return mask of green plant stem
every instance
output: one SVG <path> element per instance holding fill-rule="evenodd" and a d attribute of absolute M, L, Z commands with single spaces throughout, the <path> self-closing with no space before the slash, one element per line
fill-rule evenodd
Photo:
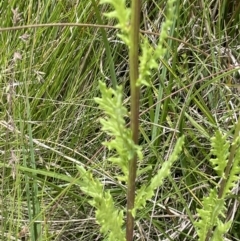
<path fill-rule="evenodd" d="M 140 0 L 132 0 L 131 11 L 131 18 L 130 41 L 129 61 L 130 67 L 130 75 L 131 97 L 131 124 L 132 138 L 135 144 L 138 144 L 139 126 L 139 93 L 140 91 L 136 84 L 139 75 L 138 68 L 138 63 L 139 39 L 140 17 Z M 129 163 L 128 191 L 127 192 L 127 210 L 126 241 L 132 241 L 133 239 L 134 221 L 134 217 L 130 211 L 134 208 L 135 194 L 135 184 L 137 164 L 137 155 L 135 154 L 133 158 Z"/>

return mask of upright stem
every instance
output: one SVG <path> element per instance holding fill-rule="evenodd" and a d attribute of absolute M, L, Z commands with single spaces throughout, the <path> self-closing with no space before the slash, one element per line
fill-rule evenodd
<path fill-rule="evenodd" d="M 130 41 L 129 59 L 130 69 L 130 75 L 131 97 L 131 124 L 132 138 L 135 144 L 138 144 L 139 124 L 139 91 L 140 93 L 139 87 L 136 86 L 136 82 L 139 76 L 138 70 L 139 66 L 138 60 L 139 61 L 138 55 L 139 49 L 139 38 L 140 16 L 140 0 L 132 0 L 131 11 Z M 134 219 L 130 211 L 134 208 L 135 194 L 135 183 L 137 167 L 137 156 L 136 154 L 129 163 L 128 191 L 127 192 L 127 212 L 126 235 L 126 241 L 133 241 Z"/>

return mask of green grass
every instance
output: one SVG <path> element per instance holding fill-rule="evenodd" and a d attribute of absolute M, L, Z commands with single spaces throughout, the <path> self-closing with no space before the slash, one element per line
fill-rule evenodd
<path fill-rule="evenodd" d="M 19 240 L 23 237 L 27 240 L 103 240 L 94 217 L 94 211 L 88 202 L 88 198 L 79 190 L 76 164 L 81 164 L 90 168 L 94 173 L 111 192 L 119 206 L 126 206 L 126 185 L 114 179 L 115 174 L 120 171 L 113 168 L 107 160 L 109 154 L 101 143 L 108 138 L 100 129 L 99 119 L 102 115 L 94 101 L 94 97 L 99 96 L 98 80 L 106 81 L 109 86 L 115 87 L 117 83 L 124 85 L 125 104 L 129 107 L 129 72 L 127 50 L 117 37 L 117 29 L 69 27 L 64 26 L 21 29 L 17 31 L 0 31 L 0 62 L 1 106 L 0 117 L 1 191 L 0 206 L 1 223 L 0 240 Z M 154 166 L 153 170 L 144 172 L 138 180 L 137 187 L 148 181 L 170 154 L 179 135 L 184 134 L 186 138 L 183 153 L 163 187 L 157 190 L 155 197 L 138 216 L 136 228 L 136 240 L 196 240 L 196 233 L 193 227 L 193 222 L 196 218 L 196 208 L 201 207 L 201 198 L 208 193 L 209 186 L 216 185 L 215 174 L 209 165 L 210 151 L 210 139 L 217 127 L 233 138 L 233 126 L 239 115 L 239 89 L 240 70 L 235 69 L 233 65 L 239 65 L 239 48 L 240 36 L 236 28 L 239 22 L 240 6 L 236 1 L 232 8 L 227 7 L 228 0 L 214 11 L 215 3 L 209 6 L 209 1 L 196 1 L 177 2 L 176 19 L 168 34 L 174 38 L 168 38 L 166 45 L 168 52 L 159 65 L 158 71 L 152 73 L 152 88 L 142 88 L 140 106 L 140 142 L 144 151 L 144 161 L 140 164 L 145 168 L 150 163 Z M 99 6 L 97 1 L 43 1 L 36 3 L 29 0 L 21 3 L 17 1 L 1 1 L 0 28 L 31 24 L 50 23 L 85 23 L 115 25 L 102 15 L 109 9 L 105 6 Z M 149 32 L 158 33 L 164 17 L 163 12 L 166 1 L 143 1 L 142 11 L 141 28 L 154 46 L 158 38 L 158 34 L 149 34 Z M 239 211 L 234 209 L 233 224 L 228 236 L 228 240 L 239 240 Z M 228 213 L 234 206 L 234 202 L 238 205 L 238 199 L 230 199 Z"/>

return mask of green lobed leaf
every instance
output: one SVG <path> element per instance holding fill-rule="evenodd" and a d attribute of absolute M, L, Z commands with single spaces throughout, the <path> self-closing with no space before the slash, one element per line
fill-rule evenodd
<path fill-rule="evenodd" d="M 83 166 L 81 166 L 77 165 L 77 168 L 80 173 L 81 177 L 80 185 L 80 189 L 85 193 L 94 198 L 100 198 L 102 197 L 102 193 L 103 187 L 101 183 L 98 179 L 94 179 L 92 175 L 88 170 L 87 172 Z"/>
<path fill-rule="evenodd" d="M 124 222 L 123 219 L 123 211 L 119 211 L 115 206 L 110 192 L 103 191 L 103 186 L 99 180 L 93 178 L 91 173 L 85 170 L 85 168 L 81 166 L 77 166 L 77 168 L 80 173 L 80 179 L 79 183 L 82 191 L 93 198 L 89 202 L 92 206 L 96 208 L 96 217 L 97 223 L 101 226 L 100 230 L 104 235 L 108 237 L 108 240 L 114 240 L 125 241 L 125 234 L 122 228 Z"/>
<path fill-rule="evenodd" d="M 107 142 L 103 142 L 103 145 L 107 146 L 109 150 L 115 150 L 117 153 L 117 157 L 112 157 L 108 159 L 110 161 L 120 167 L 125 176 L 117 176 L 122 180 L 127 180 L 128 174 L 128 163 L 136 154 L 141 161 L 143 157 L 142 154 L 141 147 L 135 144 L 132 139 L 130 129 L 126 127 L 126 124 L 124 119 L 127 114 L 127 109 L 123 106 L 122 99 L 122 87 L 119 87 L 115 90 L 111 88 L 107 88 L 105 83 L 101 82 L 100 81 L 99 85 L 102 98 L 95 98 L 95 101 L 99 104 L 99 108 L 105 112 L 106 116 L 105 118 L 101 118 L 100 121 L 102 125 L 102 130 L 113 138 Z"/>
<path fill-rule="evenodd" d="M 219 177 L 225 178 L 224 175 L 224 171 L 226 167 L 228 159 L 229 153 L 229 149 L 230 145 L 228 141 L 226 139 L 227 137 L 223 135 L 222 134 L 220 131 L 216 131 L 215 136 L 211 138 L 211 144 L 212 148 L 211 149 L 211 153 L 216 156 L 215 158 L 211 158 L 210 161 L 214 169 L 217 173 Z"/>
<path fill-rule="evenodd" d="M 116 27 L 120 28 L 121 32 L 122 33 L 117 35 L 125 42 L 128 47 L 129 45 L 129 30 L 130 14 L 131 12 L 129 8 L 126 8 L 126 1 L 124 0 L 101 0 L 100 3 L 102 4 L 107 3 L 111 4 L 114 8 L 114 10 L 108 13 L 103 14 L 109 18 L 115 18 L 119 21 L 118 22 L 116 25 Z"/>
<path fill-rule="evenodd" d="M 212 237 L 211 241 L 215 241 L 224 240 L 224 235 L 227 233 L 231 226 L 232 222 L 233 221 L 229 221 L 226 223 L 224 223 L 221 221 L 219 219 L 216 227 L 213 233 L 213 237 Z"/>
<path fill-rule="evenodd" d="M 137 86 L 143 85 L 147 86 L 151 86 L 150 85 L 149 77 L 151 76 L 151 70 L 153 69 L 157 69 L 158 65 L 156 60 L 157 59 L 153 57 L 154 50 L 153 49 L 149 44 L 147 39 L 144 39 L 144 41 L 141 47 L 142 51 L 142 54 L 139 59 L 140 60 L 139 73 L 139 77 L 137 81 Z"/>
<path fill-rule="evenodd" d="M 224 213 L 226 210 L 225 203 L 223 198 L 219 199 L 218 196 L 216 189 L 212 189 L 210 192 L 208 197 L 204 197 L 202 204 L 203 205 L 202 209 L 197 209 L 197 211 L 199 215 L 199 220 L 194 223 L 194 224 L 197 229 L 197 233 L 199 237 L 199 241 L 205 241 L 206 238 L 208 233 L 213 227 L 219 223 L 219 218 L 225 216 Z"/>
<path fill-rule="evenodd" d="M 182 150 L 182 148 L 184 144 L 184 136 L 183 136 L 178 139 L 172 154 L 171 155 L 168 161 L 164 162 L 161 168 L 158 172 L 151 180 L 150 185 L 146 186 L 147 185 L 143 185 L 137 192 L 137 194 L 135 200 L 135 207 L 132 211 L 133 215 L 135 215 L 137 209 L 141 209 L 141 208 L 145 207 L 147 200 L 151 199 L 154 194 L 154 190 L 160 186 L 162 185 L 163 181 L 170 173 L 170 169 L 174 162 L 176 161 L 180 154 Z"/>

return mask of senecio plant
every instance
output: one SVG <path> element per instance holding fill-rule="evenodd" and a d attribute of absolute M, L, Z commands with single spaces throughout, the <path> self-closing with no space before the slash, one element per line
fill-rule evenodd
<path fill-rule="evenodd" d="M 126 7 L 126 0 L 100 0 L 101 4 L 107 3 L 113 6 L 114 11 L 104 14 L 108 17 L 117 19 L 117 26 L 120 30 L 118 37 L 125 43 L 129 50 L 130 77 L 131 95 L 131 123 L 130 128 L 127 127 L 124 119 L 127 115 L 128 111 L 122 102 L 122 87 L 118 85 L 117 89 L 107 88 L 105 83 L 100 82 L 99 85 L 102 98 L 94 98 L 104 112 L 106 117 L 101 119 L 102 129 L 111 137 L 111 141 L 102 143 L 109 149 L 116 152 L 114 156 L 107 159 L 121 170 L 122 175 L 115 177 L 120 181 L 125 181 L 127 184 L 127 209 L 123 210 L 116 207 L 109 191 L 105 191 L 102 183 L 97 179 L 93 177 L 92 173 L 81 166 L 78 167 L 81 177 L 81 189 L 92 198 L 90 202 L 96 209 L 96 219 L 101 228 L 100 230 L 107 240 L 112 241 L 129 241 L 133 240 L 134 219 L 139 209 L 144 208 L 147 201 L 153 197 L 155 189 L 159 187 L 170 173 L 170 168 L 177 159 L 182 149 L 184 138 L 183 136 L 179 138 L 173 151 L 168 161 L 164 162 L 161 168 L 158 172 L 151 180 L 149 184 L 143 185 L 140 189 L 135 192 L 135 181 L 140 170 L 137 170 L 137 160 L 141 161 L 143 158 L 141 148 L 138 144 L 139 121 L 139 92 L 141 85 L 150 86 L 150 80 L 151 70 L 158 67 L 158 60 L 164 56 L 165 50 L 163 43 L 167 36 L 167 32 L 172 23 L 172 18 L 174 15 L 173 1 L 169 0 L 167 8 L 172 11 L 168 11 L 165 22 L 162 24 L 161 35 L 157 46 L 154 50 L 145 38 L 141 46 L 142 56 L 138 57 L 139 47 L 140 0 L 133 0 L 131 4 L 131 9 Z M 124 219 L 125 215 L 127 220 L 124 226 Z"/>
<path fill-rule="evenodd" d="M 115 155 L 108 158 L 110 162 L 121 170 L 121 174 L 115 177 L 120 181 L 127 183 L 127 206 L 126 210 L 121 209 L 116 206 L 112 197 L 110 191 L 105 190 L 101 181 L 93 176 L 90 170 L 86 170 L 83 166 L 78 166 L 81 178 L 80 183 L 80 187 L 82 191 L 91 197 L 90 203 L 96 210 L 96 220 L 100 226 L 100 230 L 106 240 L 113 241 L 133 241 L 134 220 L 138 210 L 144 208 L 148 200 L 152 198 L 156 189 L 161 186 L 164 180 L 170 173 L 170 169 L 181 153 L 184 142 L 184 136 L 179 137 L 177 141 L 174 149 L 168 160 L 164 162 L 162 166 L 155 176 L 153 176 L 149 183 L 144 184 L 137 190 L 135 190 L 135 181 L 141 170 L 137 170 L 137 160 L 141 161 L 143 157 L 141 148 L 138 144 L 139 120 L 139 91 L 141 85 L 151 86 L 150 77 L 152 70 L 157 68 L 159 59 L 164 57 L 166 50 L 163 45 L 166 38 L 168 30 L 171 26 L 174 13 L 174 0 L 169 0 L 167 4 L 167 12 L 165 21 L 162 26 L 158 44 L 154 49 L 145 37 L 139 45 L 140 0 L 132 0 L 131 9 L 126 7 L 126 0 L 100 0 L 101 4 L 107 3 L 113 6 L 114 11 L 104 14 L 108 17 L 117 19 L 117 26 L 120 31 L 118 36 L 127 46 L 129 50 L 130 77 L 131 95 L 131 124 L 128 129 L 124 119 L 127 116 L 128 112 L 122 101 L 122 87 L 117 85 L 117 89 L 107 88 L 106 84 L 100 81 L 99 86 L 101 94 L 101 98 L 95 98 L 95 101 L 99 104 L 99 108 L 104 112 L 105 117 L 100 120 L 102 126 L 102 130 L 110 136 L 110 141 L 102 143 L 110 150 L 115 151 Z M 211 234 L 216 241 L 230 228 L 230 222 L 224 224 L 220 218 L 224 216 L 225 206 L 225 197 L 229 193 L 235 182 L 239 171 L 238 164 L 234 163 L 227 182 L 222 186 L 224 190 L 220 197 L 217 194 L 217 190 L 213 189 L 210 193 L 208 197 L 203 200 L 203 209 L 198 210 L 199 220 L 195 223 L 200 241 L 205 240 Z M 218 174 L 225 180 L 224 171 L 227 161 L 228 152 L 229 145 L 218 131 L 216 137 L 212 139 L 212 152 L 216 155 L 216 159 L 210 160 Z M 138 56 L 139 50 L 140 45 L 142 56 Z M 240 152 L 238 151 L 236 155 L 239 159 Z M 220 137 L 221 142 L 217 141 Z M 126 216 L 126 224 L 124 221 Z"/>

